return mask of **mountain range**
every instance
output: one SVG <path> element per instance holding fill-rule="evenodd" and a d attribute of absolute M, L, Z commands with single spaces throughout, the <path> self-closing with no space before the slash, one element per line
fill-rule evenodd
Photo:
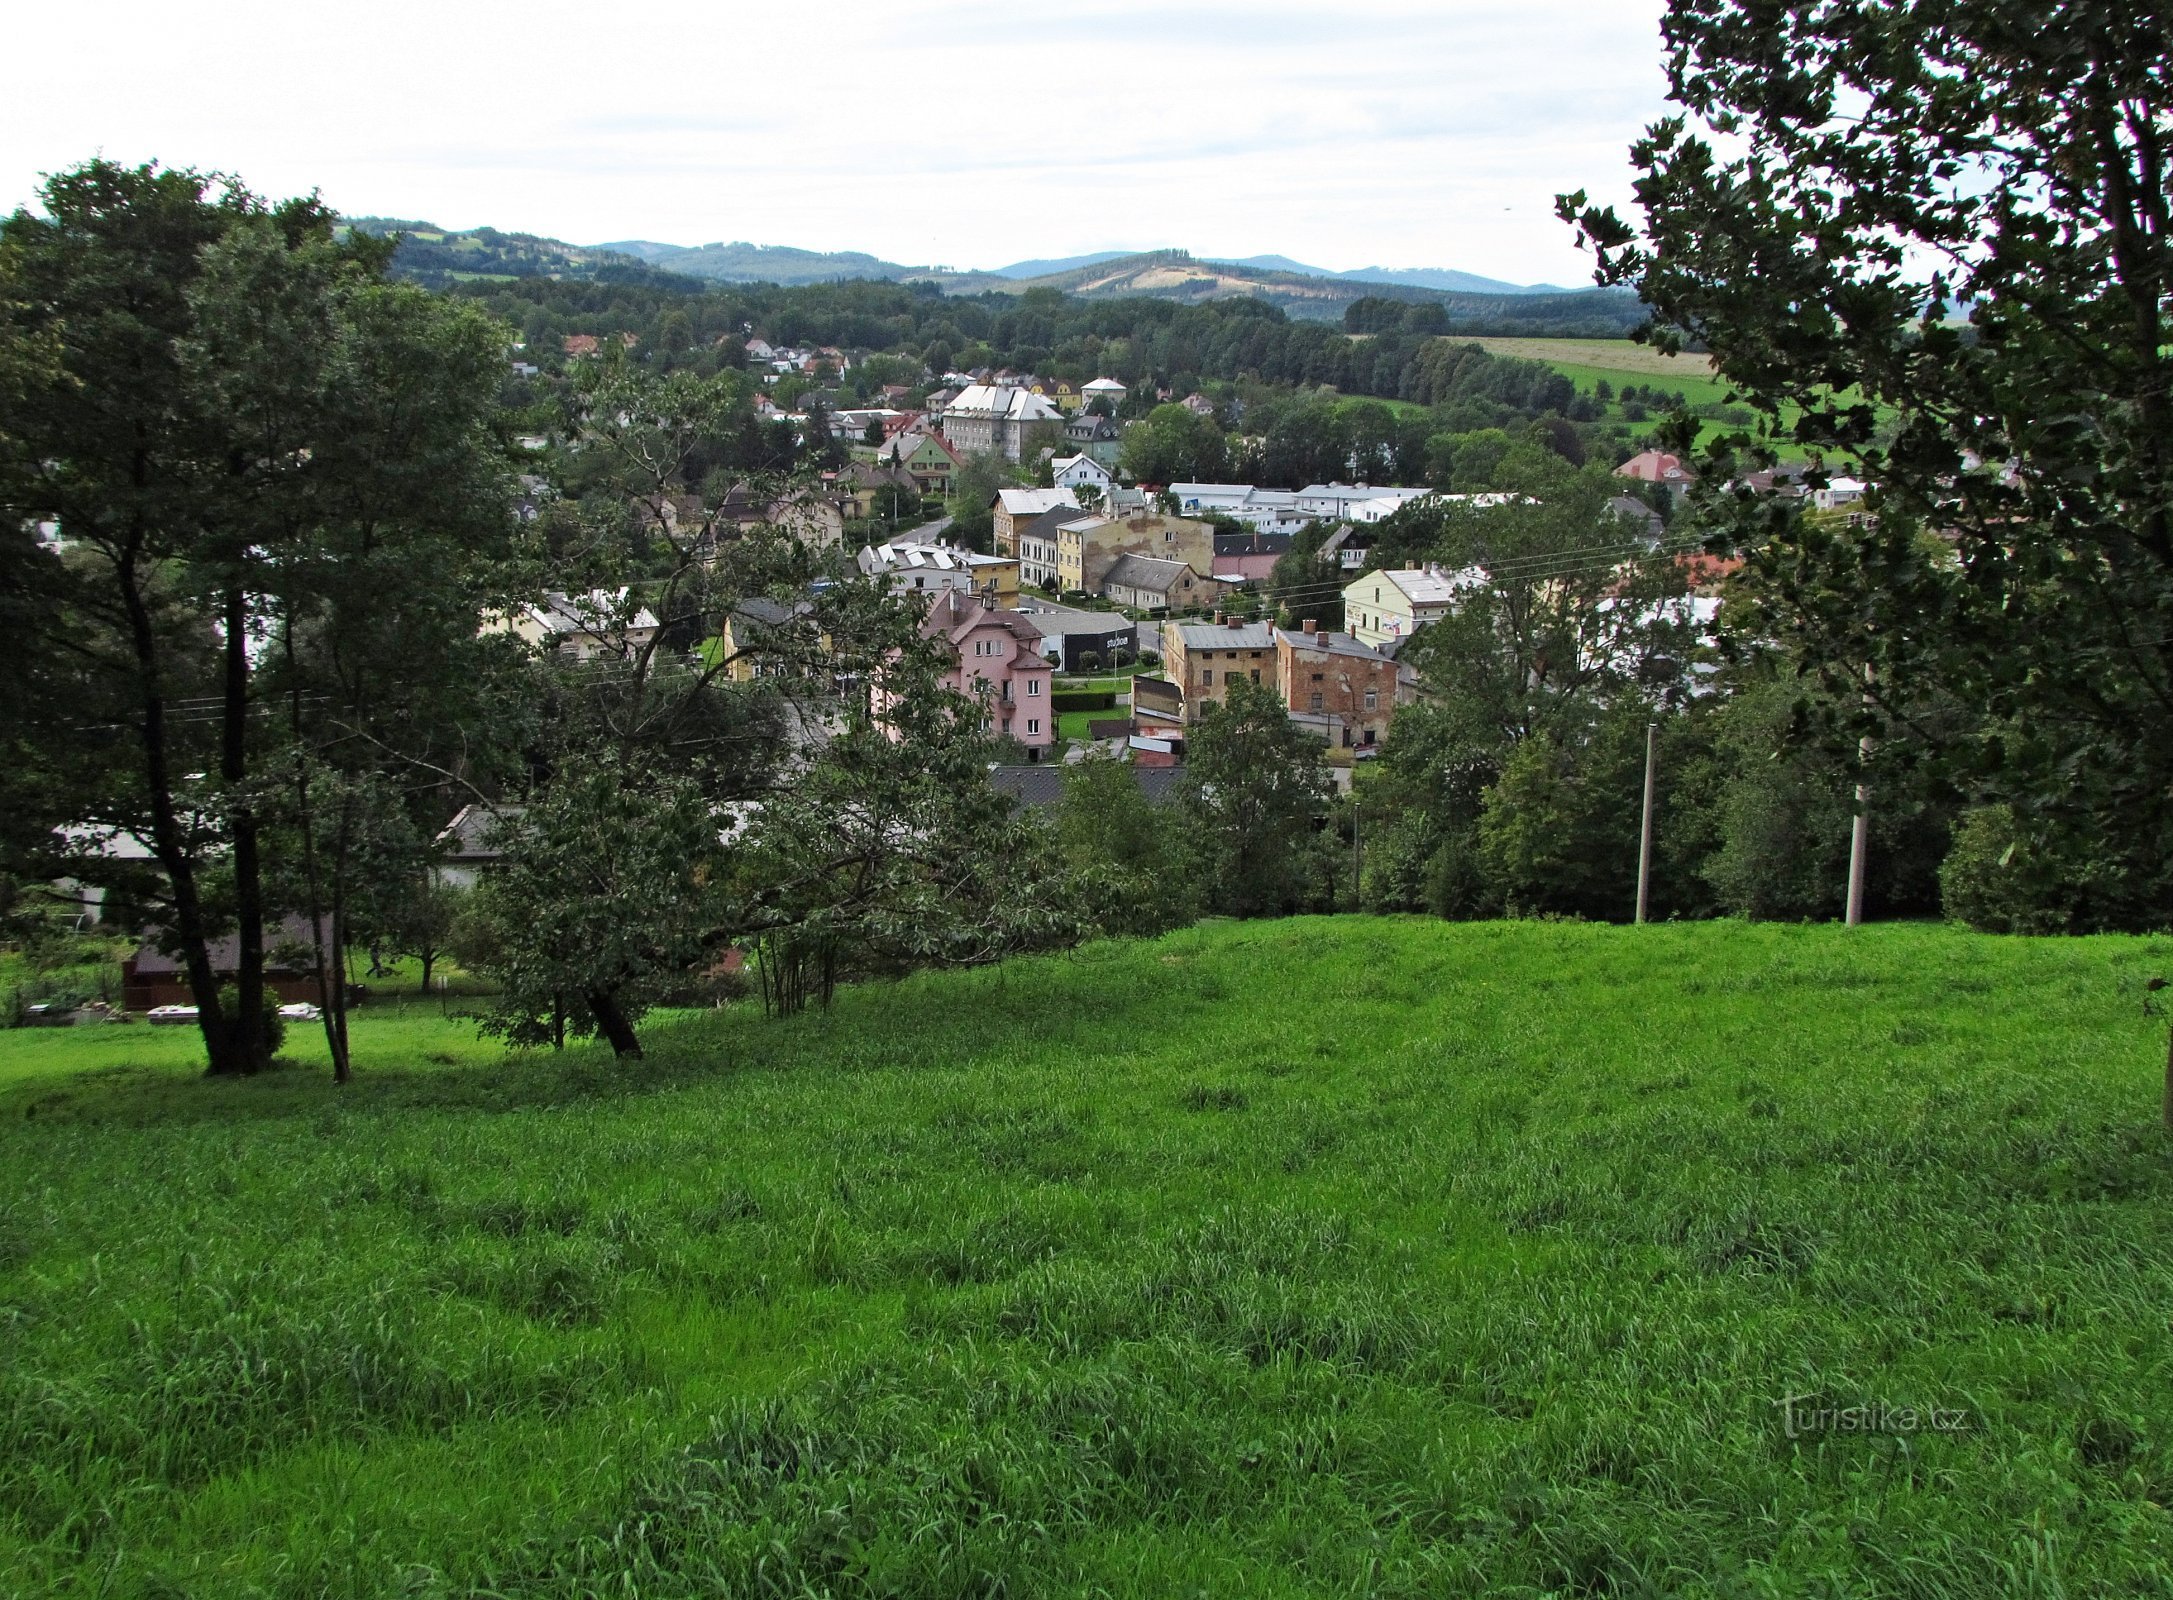
<path fill-rule="evenodd" d="M 1336 272 L 1275 254 L 1230 261 L 1202 260 L 1181 249 L 1098 252 L 1074 257 L 1024 260 L 987 271 L 904 265 L 862 252 L 827 252 L 735 242 L 690 247 L 636 238 L 586 246 L 488 228 L 452 232 L 423 222 L 367 217 L 348 219 L 350 227 L 404 235 L 394 270 L 423 279 L 547 276 L 580 279 L 666 274 L 718 283 L 801 285 L 847 280 L 929 283 L 948 294 L 1012 293 L 1043 287 L 1088 298 L 1134 294 L 1185 301 L 1246 297 L 1264 300 L 1297 317 L 1334 321 L 1352 301 L 1371 295 L 1410 301 L 1439 301 L 1457 323 L 1573 325 L 1590 332 L 1620 332 L 1639 320 L 1635 299 L 1621 291 L 1567 290 L 1545 285 L 1518 285 L 1453 269 L 1373 267 Z"/>

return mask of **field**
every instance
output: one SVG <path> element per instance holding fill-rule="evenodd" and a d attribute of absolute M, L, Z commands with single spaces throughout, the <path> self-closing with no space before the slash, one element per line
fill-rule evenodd
<path fill-rule="evenodd" d="M 2173 940 L 2000 941 L 1929 927 L 1454 925 L 1377 918 L 1226 925 L 843 994 L 832 1013 L 773 1023 L 744 1007 L 666 1023 L 641 1065 L 580 1053 L 368 1066 L 347 1092 L 300 1067 L 245 1084 L 55 1071 L 0 1084 L 0 1595 L 1338 1595 L 2065 1596 L 2164 1593 L 2173 1582 L 2173 1169 L 2157 1117 L 2168 1020 L 2146 1014 L 2145 978 L 2173 972 Z"/>
<path fill-rule="evenodd" d="M 1725 389 L 1714 376 L 1709 358 L 1698 354 L 1670 356 L 1644 344 L 1625 339 L 1618 340 L 1476 336 L 1456 342 L 1477 344 L 1494 354 L 1544 362 L 1578 379 L 1581 387 L 1587 386 L 1581 374 L 1603 377 L 1618 388 L 1624 380 L 1685 391 L 1697 402 L 1704 400 L 1703 389 L 1710 386 L 1714 401 L 1725 395 Z"/>

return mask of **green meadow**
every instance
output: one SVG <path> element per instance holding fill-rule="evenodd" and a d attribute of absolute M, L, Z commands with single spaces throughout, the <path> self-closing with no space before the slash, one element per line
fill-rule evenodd
<path fill-rule="evenodd" d="M 2173 1588 L 2173 1169 L 2158 1113 L 2167 1031 L 2143 984 L 2173 970 L 2173 939 L 1999 940 L 1933 927 L 1471 925 L 1346 918 L 1224 925 L 843 993 L 830 1013 L 772 1022 L 746 1006 L 659 1022 L 645 1063 L 450 1045 L 451 1020 L 391 1017 L 346 1091 L 303 1062 L 251 1082 L 202 1082 L 180 1061 L 82 1060 L 84 1029 L 13 1034 L 0 1091 L 0 1594 L 84 1596 L 1281 1595 L 2118 1596 Z"/>

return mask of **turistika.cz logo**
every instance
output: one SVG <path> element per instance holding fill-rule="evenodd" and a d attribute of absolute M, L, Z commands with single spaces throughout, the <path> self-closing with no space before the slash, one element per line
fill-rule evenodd
<path fill-rule="evenodd" d="M 1788 1394 L 1772 1404 L 1780 1411 L 1784 1435 L 1790 1440 L 1817 1435 L 1913 1435 L 1921 1433 L 1965 1433 L 1973 1430 L 1969 1411 L 1959 1408 L 1895 1406 L 1881 1400 L 1841 1406 L 1824 1403 L 1816 1394 Z"/>

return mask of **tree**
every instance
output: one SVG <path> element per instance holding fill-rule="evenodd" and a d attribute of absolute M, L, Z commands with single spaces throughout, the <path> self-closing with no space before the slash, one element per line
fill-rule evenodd
<path fill-rule="evenodd" d="M 1156 934 L 1191 921 L 1198 911 L 1192 863 L 1181 845 L 1170 814 L 1147 799 L 1134 766 L 1098 753 L 1064 768 L 1062 797 L 1055 810 L 1055 836 L 1093 926 L 1104 934 Z"/>
<path fill-rule="evenodd" d="M 1635 146 L 1642 229 L 1568 194 L 1559 209 L 1597 249 L 1604 280 L 1638 285 L 1664 347 L 1695 337 L 1762 424 L 1707 445 L 1701 511 L 1719 535 L 1746 550 L 1767 618 L 1821 682 L 1831 744 L 1907 741 L 2011 819 L 2018 849 L 2082 890 L 2075 926 L 2156 926 L 2173 884 L 2173 745 L 2162 734 L 2173 699 L 2173 356 L 2164 286 L 2173 280 L 2173 197 L 2165 164 L 2173 105 L 2164 20 L 2153 8 L 2109 1 L 1989 0 L 1969 6 L 1672 0 L 1664 25 L 1672 96 L 1682 109 Z M 1723 488 L 1785 440 L 1876 485 L 1863 516 L 1826 523 L 1788 503 Z M 1931 687 L 1989 714 L 1973 727 L 1936 739 L 1902 712 Z M 1926 549 L 1920 526 L 1951 540 L 1951 553 Z"/>
<path fill-rule="evenodd" d="M 492 497 L 487 421 L 499 384 L 506 333 L 474 310 L 380 281 L 391 246 L 360 232 L 337 236 L 332 215 L 313 199 L 269 205 L 238 185 L 186 172 L 97 161 L 47 181 L 43 217 L 20 211 L 0 226 L 0 522 L 51 523 L 65 544 L 35 569 L 53 629 L 28 643 L 67 667 L 67 688 L 39 703 L 52 819 L 144 839 L 157 862 L 156 905 L 196 1001 L 211 1072 L 244 1073 L 266 1065 L 273 1042 L 263 1023 L 265 946 L 271 847 L 285 805 L 306 808 L 301 710 L 328 700 L 288 669 L 300 632 L 332 609 L 387 618 L 439 576 L 426 563 L 435 529 L 457 541 Z M 223 1002 L 209 947 L 230 927 L 238 950 L 233 1004 Z M 375 550 L 391 583 L 356 584 L 342 568 L 361 549 Z M 95 856 L 40 866 L 96 881 L 111 868 Z M 344 736 L 360 747 L 385 730 L 353 723 Z"/>
<path fill-rule="evenodd" d="M 1293 913 L 1320 899 L 1323 882 L 1316 828 L 1326 809 L 1327 787 L 1321 771 L 1321 743 L 1293 724 L 1274 689 L 1236 678 L 1221 704 L 1209 704 L 1190 734 L 1180 800 L 1199 845 L 1203 886 L 1210 905 L 1220 913 L 1244 917 Z"/>
<path fill-rule="evenodd" d="M 989 554 L 993 546 L 992 506 L 999 490 L 1017 483 L 1017 473 L 999 452 L 984 452 L 966 456 L 953 476 L 951 492 L 946 505 L 947 514 L 952 518 L 952 537 L 971 550 Z"/>
<path fill-rule="evenodd" d="M 1218 481 L 1227 475 L 1230 464 L 1226 439 L 1211 417 L 1198 416 L 1179 403 L 1157 405 L 1144 420 L 1131 424 L 1124 431 L 1120 467 L 1135 482 L 1161 484 L 1184 482 Z"/>

